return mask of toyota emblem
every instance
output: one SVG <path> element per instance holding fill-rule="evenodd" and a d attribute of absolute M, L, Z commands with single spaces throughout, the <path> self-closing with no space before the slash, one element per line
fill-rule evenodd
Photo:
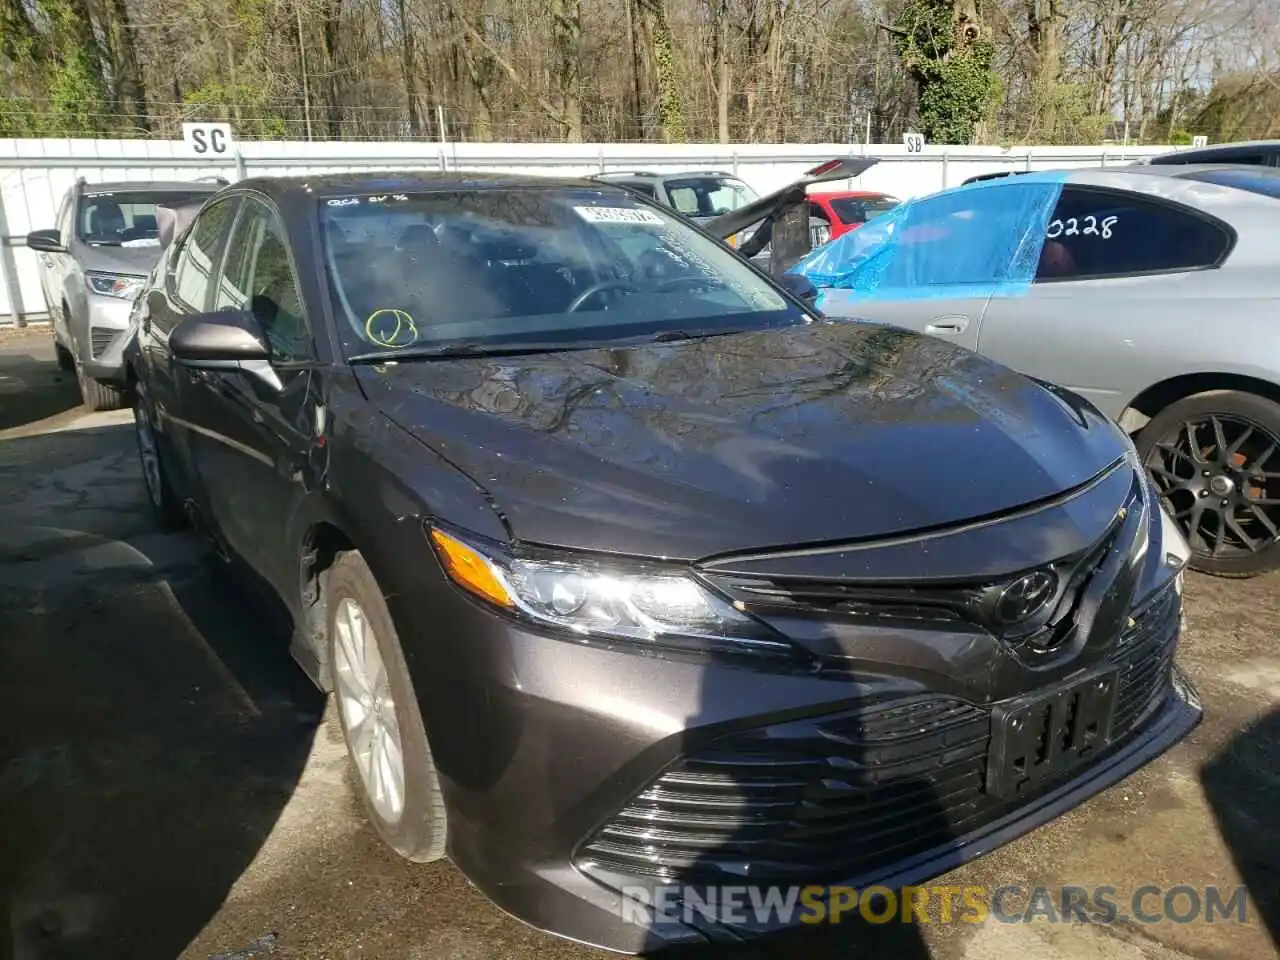
<path fill-rule="evenodd" d="M 994 617 L 1003 626 L 1015 626 L 1036 617 L 1056 596 L 1057 576 L 1050 570 L 1039 570 L 1016 579 L 1002 591 L 995 605 Z"/>

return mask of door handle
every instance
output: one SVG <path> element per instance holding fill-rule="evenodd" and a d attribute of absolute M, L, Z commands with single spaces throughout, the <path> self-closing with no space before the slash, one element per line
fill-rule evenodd
<path fill-rule="evenodd" d="M 925 328 L 925 332 L 932 335 L 951 336 L 962 334 L 967 328 L 970 322 L 968 317 L 962 316 L 945 316 L 934 319 Z"/>

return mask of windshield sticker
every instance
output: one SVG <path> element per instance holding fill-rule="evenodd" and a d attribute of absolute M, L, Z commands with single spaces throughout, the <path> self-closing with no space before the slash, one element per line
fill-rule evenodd
<path fill-rule="evenodd" d="M 417 340 L 418 331 L 411 315 L 404 310 L 392 308 L 382 308 L 371 313 L 365 322 L 364 331 L 367 339 L 380 347 L 395 349 L 411 346 Z"/>
<path fill-rule="evenodd" d="M 582 219 L 592 223 L 627 223 L 663 226 L 664 222 L 660 215 L 645 209 L 628 207 L 574 206 L 574 210 Z"/>
<path fill-rule="evenodd" d="M 1072 237 L 1077 236 L 1097 236 L 1103 239 L 1111 239 L 1113 235 L 1113 228 L 1118 222 L 1119 218 L 1115 216 L 1108 216 L 1099 221 L 1095 216 L 1087 216 L 1083 218 L 1054 219 L 1049 225 L 1046 234 L 1047 239 L 1055 239 L 1060 236 Z"/>
<path fill-rule="evenodd" d="M 361 202 L 359 198 L 351 197 L 343 198 L 329 199 L 326 206 L 333 207 L 341 207 L 357 205 Z"/>

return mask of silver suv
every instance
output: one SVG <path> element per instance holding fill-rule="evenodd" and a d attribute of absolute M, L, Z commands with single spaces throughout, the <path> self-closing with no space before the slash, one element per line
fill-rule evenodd
<path fill-rule="evenodd" d="M 37 253 L 42 289 L 51 324 L 59 366 L 76 373 L 84 403 L 92 410 L 116 409 L 122 406 L 125 371 L 121 356 L 131 303 L 161 255 L 156 206 L 205 199 L 228 183 L 220 178 L 203 181 L 88 183 L 81 177 L 62 199 L 55 227 L 27 234 L 27 246 Z"/>

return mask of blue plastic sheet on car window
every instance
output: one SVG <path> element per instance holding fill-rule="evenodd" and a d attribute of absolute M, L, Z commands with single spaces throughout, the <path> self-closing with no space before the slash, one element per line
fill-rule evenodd
<path fill-rule="evenodd" d="M 821 292 L 818 305 L 822 309 L 827 291 L 844 291 L 839 300 L 953 298 L 970 295 L 1018 296 L 1024 294 L 1035 277 L 1047 227 L 1067 174 L 1063 170 L 975 183 L 909 201 L 808 254 L 789 271 L 807 277 Z"/>

